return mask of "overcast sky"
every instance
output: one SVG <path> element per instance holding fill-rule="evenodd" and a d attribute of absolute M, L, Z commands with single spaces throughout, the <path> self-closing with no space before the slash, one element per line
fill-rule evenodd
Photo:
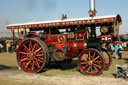
<path fill-rule="evenodd" d="M 68 19 L 69 18 L 73 18 L 88 17 L 89 5 L 89 0 L 0 0 L 0 31 L 6 34 L 7 31 L 6 26 L 6 25 L 11 24 L 27 22 L 34 21 L 41 21 L 52 20 L 61 19 L 61 17 L 62 13 L 67 14 Z M 127 12 L 128 4 L 128 0 L 94 0 L 96 1 L 96 5 L 97 15 L 95 16 L 102 16 L 107 15 L 120 14 L 122 18 L 123 22 L 123 23 L 120 28 L 120 34 L 123 34 L 128 33 L 128 10 Z"/>

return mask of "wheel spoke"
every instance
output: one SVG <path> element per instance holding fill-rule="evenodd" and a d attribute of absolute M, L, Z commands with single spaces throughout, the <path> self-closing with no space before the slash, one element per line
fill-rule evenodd
<path fill-rule="evenodd" d="M 89 56 L 88 57 L 90 62 L 91 58 L 90 60 L 91 55 L 90 54 L 90 50 L 89 52 Z"/>
<path fill-rule="evenodd" d="M 39 55 L 35 55 L 38 56 L 44 56 L 44 54 L 37 54 Z"/>
<path fill-rule="evenodd" d="M 39 59 L 35 58 L 36 60 L 42 63 L 43 63 L 43 61 Z"/>
<path fill-rule="evenodd" d="M 32 62 L 32 70 L 34 70 L 34 59 Z"/>
<path fill-rule="evenodd" d="M 30 52 L 29 48 L 26 47 L 26 45 L 23 45 L 28 52 Z"/>
<path fill-rule="evenodd" d="M 34 51 L 38 49 L 39 45 L 36 43 Z"/>
<path fill-rule="evenodd" d="M 28 53 L 24 52 L 20 52 L 20 54 L 28 55 Z"/>
<path fill-rule="evenodd" d="M 99 68 L 101 68 L 101 66 L 96 64 L 92 64 L 95 66 Z"/>
<path fill-rule="evenodd" d="M 43 60 L 44 60 L 44 57 L 37 57 L 38 59 Z"/>
<path fill-rule="evenodd" d="M 35 65 L 38 67 L 36 68 L 40 68 L 40 66 L 37 60 L 35 60 Z"/>
<path fill-rule="evenodd" d="M 90 66 L 91 68 L 91 74 L 93 70 L 92 68 L 92 65 Z"/>
<path fill-rule="evenodd" d="M 27 53 L 30 52 L 25 48 L 22 49 Z"/>
<path fill-rule="evenodd" d="M 32 43 L 33 42 L 29 41 L 29 50 L 32 50 Z"/>
<path fill-rule="evenodd" d="M 89 65 L 89 67 L 87 71 L 88 73 L 91 67 Z"/>
<path fill-rule="evenodd" d="M 103 61 L 93 61 L 96 63 L 101 63 Z"/>
<path fill-rule="evenodd" d="M 98 56 L 94 59 L 93 60 L 93 61 L 97 60 L 100 56 Z"/>
<path fill-rule="evenodd" d="M 40 51 L 36 53 L 40 54 L 42 54 L 40 53 L 44 54 L 43 50 L 40 50 Z"/>
<path fill-rule="evenodd" d="M 87 63 L 87 65 L 82 68 L 85 69 L 88 65 Z"/>
<path fill-rule="evenodd" d="M 29 58 L 25 58 L 23 59 L 19 60 L 22 62 L 23 62 L 27 60 Z"/>
<path fill-rule="evenodd" d="M 32 49 L 32 53 L 33 52 L 36 46 L 36 43 L 35 43 Z"/>
<path fill-rule="evenodd" d="M 96 54 L 95 51 L 92 57 L 92 61 L 93 60 Z"/>
<path fill-rule="evenodd" d="M 83 62 L 80 64 L 87 64 L 87 62 Z"/>
<path fill-rule="evenodd" d="M 41 50 L 41 47 L 35 51 L 36 53 Z"/>
<path fill-rule="evenodd" d="M 25 68 L 29 68 L 28 67 L 31 62 L 30 60 L 26 65 Z"/>
<path fill-rule="evenodd" d="M 93 66 L 96 71 L 97 72 L 98 72 L 98 68 L 97 70 L 96 66 L 93 65 Z"/>

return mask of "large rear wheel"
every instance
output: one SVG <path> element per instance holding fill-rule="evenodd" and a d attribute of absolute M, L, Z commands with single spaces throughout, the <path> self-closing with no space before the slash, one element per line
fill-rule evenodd
<path fill-rule="evenodd" d="M 17 53 L 17 60 L 19 65 L 24 71 L 29 72 L 39 72 L 45 68 L 49 61 L 49 54 L 48 49 L 44 42 L 37 38 L 30 38 L 25 40 L 19 45 L 19 47 Z"/>
<path fill-rule="evenodd" d="M 102 55 L 98 50 L 94 49 L 88 49 L 86 50 L 81 53 L 80 53 L 78 61 L 78 65 L 80 70 L 83 74 L 90 75 L 97 75 L 101 73 L 102 73 L 104 67 L 104 63 L 105 63 L 104 59 Z"/>
<path fill-rule="evenodd" d="M 105 50 L 101 50 L 102 55 L 104 56 L 105 62 L 104 70 L 108 70 L 112 62 L 112 58 L 109 53 Z"/>

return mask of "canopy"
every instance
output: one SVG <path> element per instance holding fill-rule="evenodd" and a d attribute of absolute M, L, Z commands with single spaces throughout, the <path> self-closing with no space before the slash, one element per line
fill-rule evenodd
<path fill-rule="evenodd" d="M 122 20 L 119 14 L 115 14 L 117 15 L 103 16 L 98 16 L 92 17 L 82 18 L 68 19 L 60 20 L 46 21 L 39 21 L 35 22 L 37 21 L 25 23 L 15 24 L 11 24 L 7 26 L 7 29 L 13 29 L 28 28 L 32 28 L 47 27 L 53 27 L 62 26 L 77 25 L 86 24 L 90 24 L 105 23 L 118 21 L 120 25 L 121 23 L 122 25 Z"/>

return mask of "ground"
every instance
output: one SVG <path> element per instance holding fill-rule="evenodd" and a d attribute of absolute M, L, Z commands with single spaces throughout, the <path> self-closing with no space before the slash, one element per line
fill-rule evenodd
<path fill-rule="evenodd" d="M 18 69 L 17 60 L 16 62 L 16 57 L 15 53 L 0 53 L 0 85 L 34 85 L 128 85 L 128 80 L 124 80 L 123 78 L 119 78 L 117 79 L 115 78 L 116 72 L 115 65 L 118 64 L 124 64 L 128 65 L 128 52 L 124 51 L 126 52 L 123 52 L 123 59 L 119 60 L 113 59 L 112 64 L 109 70 L 107 71 L 102 71 L 104 72 L 100 75 L 96 76 L 89 76 L 81 74 L 78 70 L 77 65 L 77 61 L 75 60 L 70 64 L 54 65 L 48 68 L 45 72 L 37 73 L 28 73 Z"/>

